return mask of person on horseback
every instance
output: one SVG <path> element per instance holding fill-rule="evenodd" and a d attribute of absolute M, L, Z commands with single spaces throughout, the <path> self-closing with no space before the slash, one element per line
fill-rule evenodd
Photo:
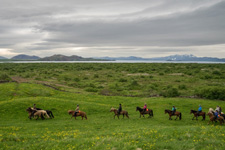
<path fill-rule="evenodd" d="M 176 111 L 176 109 L 174 105 L 172 108 L 172 115 L 174 115 Z"/>
<path fill-rule="evenodd" d="M 218 115 L 218 111 L 217 109 L 214 113 L 214 121 L 216 121 L 216 118 L 217 120 L 219 113 Z"/>
<path fill-rule="evenodd" d="M 117 112 L 119 115 L 122 110 L 122 108 L 121 104 L 119 104 L 119 108 Z"/>
<path fill-rule="evenodd" d="M 33 104 L 33 110 L 37 110 L 36 105 L 37 104 Z"/>
<path fill-rule="evenodd" d="M 202 108 L 200 104 L 197 112 L 198 117 L 201 112 L 202 112 Z"/>
<path fill-rule="evenodd" d="M 142 113 L 144 113 L 147 109 L 147 104 L 145 102 L 145 105 L 144 105 Z"/>
<path fill-rule="evenodd" d="M 77 103 L 77 108 L 75 110 L 74 116 L 76 116 L 76 115 L 80 110 L 79 109 L 79 105 Z"/>

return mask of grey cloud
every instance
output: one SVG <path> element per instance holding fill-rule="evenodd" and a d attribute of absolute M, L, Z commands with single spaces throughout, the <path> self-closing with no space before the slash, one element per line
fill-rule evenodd
<path fill-rule="evenodd" d="M 202 0 L 198 1 L 194 0 L 187 1 L 175 0 L 161 0 L 157 1 L 153 0 L 141 0 L 137 2 L 136 0 L 113 1 L 97 0 L 94 2 L 91 0 L 82 1 L 70 0 L 64 1 L 60 0 L 40 1 L 21 0 L 15 6 L 15 1 L 1 0 L 0 19 L 1 23 L 0 28 L 0 48 L 8 48 L 15 52 L 47 51 L 49 52 L 55 49 L 68 49 L 67 53 L 69 53 L 69 49 L 79 47 L 86 47 L 78 52 L 84 55 L 90 54 L 87 49 L 92 50 L 94 54 L 104 52 L 104 53 L 128 55 L 132 53 L 138 55 L 138 53 L 143 55 L 161 53 L 169 53 L 190 52 L 184 46 L 195 46 L 216 45 L 225 43 L 225 1 L 217 0 Z M 24 30 L 29 30 L 29 32 L 20 33 Z M 152 48 L 157 45 L 160 48 Z M 108 47 L 105 50 L 102 46 Z"/>
<path fill-rule="evenodd" d="M 225 1 L 218 4 L 208 8 L 204 8 L 197 10 L 193 12 L 160 18 L 151 19 L 145 18 L 141 18 L 137 20 L 124 22 L 119 20 L 115 20 L 110 22 L 106 22 L 103 20 L 99 20 L 87 22 L 63 22 L 51 23 L 43 25 L 42 30 L 49 32 L 53 34 L 52 38 L 45 39 L 45 41 L 64 42 L 79 44 L 80 46 L 89 45 L 122 45 L 145 46 L 182 46 L 205 45 L 219 44 L 224 43 L 225 35 L 225 14 Z"/>

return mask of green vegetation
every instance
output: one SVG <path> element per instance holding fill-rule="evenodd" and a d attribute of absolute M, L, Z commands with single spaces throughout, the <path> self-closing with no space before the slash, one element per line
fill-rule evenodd
<path fill-rule="evenodd" d="M 208 115 L 205 121 L 197 120 L 191 120 L 193 116 L 190 112 L 191 109 L 197 109 L 200 103 L 203 107 L 203 111 L 207 112 L 209 108 L 214 108 L 218 105 L 225 109 L 225 104 L 223 100 L 224 78 L 224 65 L 215 64 L 109 64 L 0 64 L 0 72 L 9 79 L 17 82 L 1 83 L 0 86 L 0 149 L 91 149 L 143 149 L 200 149 L 198 150 L 224 149 L 225 145 L 225 136 L 224 125 L 220 127 L 219 123 L 208 125 Z M 26 108 L 31 107 L 35 102 L 39 108 L 52 110 L 55 117 L 54 119 L 36 120 L 29 120 Z M 109 112 L 111 107 L 118 107 L 119 102 L 129 113 L 130 119 L 120 117 L 120 119 L 113 119 L 113 113 Z M 139 118 L 139 112 L 136 111 L 136 106 L 143 106 L 146 102 L 149 108 L 154 110 L 154 118 Z M 78 103 L 81 110 L 87 113 L 88 120 L 82 120 L 78 116 L 77 120 L 71 119 L 67 112 L 69 110 L 74 110 Z M 164 113 L 164 109 L 170 109 L 174 104 L 178 111 L 182 112 L 182 120 L 169 120 L 169 115 Z M 194 96 L 202 97 L 208 99 L 201 99 L 181 98 L 185 97 Z M 204 76 L 208 74 L 207 80 Z"/>
<path fill-rule="evenodd" d="M 8 77 L 15 79 L 19 78 L 31 83 L 40 82 L 59 88 L 59 89 L 74 92 L 97 94 L 103 95 L 118 96 L 141 97 L 153 97 L 157 96 L 172 97 L 197 97 L 201 98 L 225 100 L 224 92 L 225 84 L 225 64 L 178 64 L 144 63 L 125 64 L 109 63 L 93 63 L 95 64 L 87 63 L 57 63 L 23 64 L 15 64 L 5 63 L 0 65 L 0 81 L 9 79 Z M 222 89 L 216 95 L 214 94 L 218 89 Z"/>

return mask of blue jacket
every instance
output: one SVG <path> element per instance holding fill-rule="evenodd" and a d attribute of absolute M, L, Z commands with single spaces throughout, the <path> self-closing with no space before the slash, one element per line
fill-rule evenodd
<path fill-rule="evenodd" d="M 172 107 L 172 111 L 176 111 L 176 108 L 174 107 Z"/>
<path fill-rule="evenodd" d="M 214 114 L 218 119 L 218 113 L 216 112 Z"/>
<path fill-rule="evenodd" d="M 202 111 L 202 107 L 200 106 L 198 109 L 198 111 Z"/>

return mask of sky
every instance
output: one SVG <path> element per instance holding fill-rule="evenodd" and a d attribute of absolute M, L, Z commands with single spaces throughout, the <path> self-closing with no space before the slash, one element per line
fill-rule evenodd
<path fill-rule="evenodd" d="M 192 54 L 199 57 L 212 57 L 225 58 L 225 0 L 0 0 L 0 56 L 10 58 L 16 55 L 21 54 L 34 55 L 42 57 L 51 56 L 55 54 L 72 55 L 76 55 L 84 57 L 98 57 L 109 56 L 113 57 L 124 56 L 134 56 L 147 58 L 168 56 L 178 54 Z"/>

